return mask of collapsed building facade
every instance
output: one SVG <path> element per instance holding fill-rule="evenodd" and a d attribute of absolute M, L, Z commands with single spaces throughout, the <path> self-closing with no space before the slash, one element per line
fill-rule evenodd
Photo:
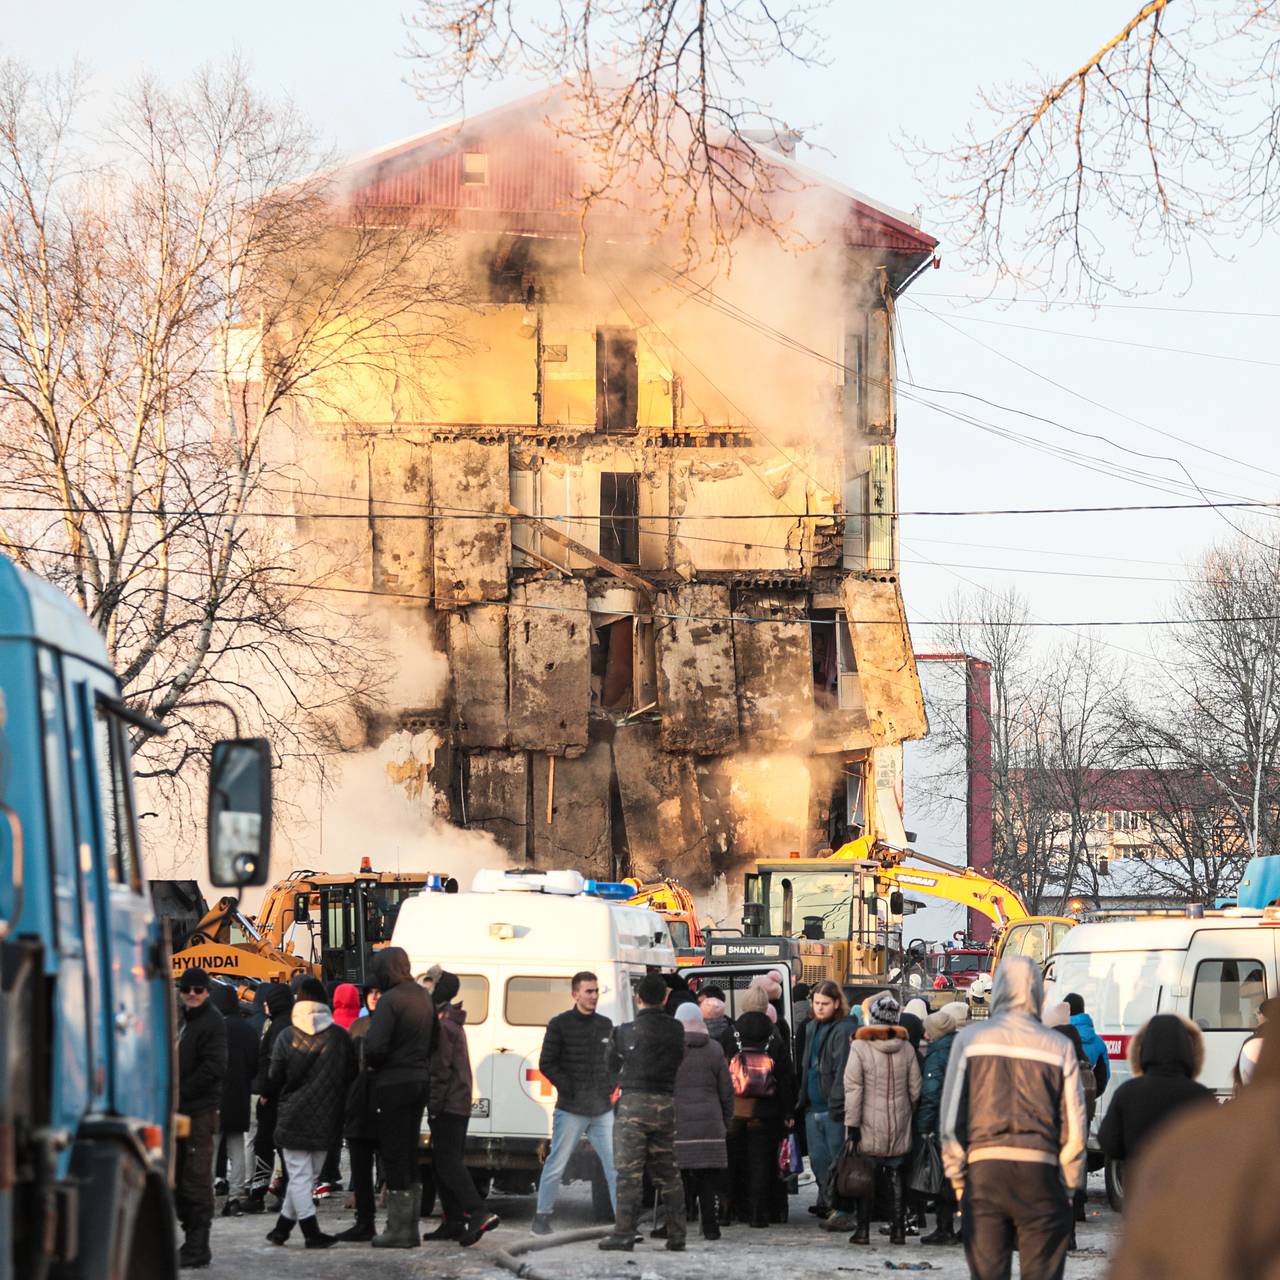
<path fill-rule="evenodd" d="M 574 199 L 577 179 L 559 138 L 537 113 L 506 109 L 372 156 L 353 169 L 354 196 L 364 207 L 443 220 L 471 268 L 477 301 L 462 323 L 467 349 L 443 365 L 426 420 L 387 401 L 331 421 L 318 414 L 297 432 L 299 525 L 322 541 L 344 540 L 348 586 L 382 596 L 394 610 L 401 664 L 391 705 L 349 719 L 341 746 L 354 757 L 380 751 L 387 786 L 416 791 L 454 825 L 487 830 L 517 864 L 576 868 L 598 878 L 675 876 L 700 891 L 753 858 L 834 845 L 875 823 L 893 843 L 901 838 L 901 743 L 927 727 L 898 583 L 896 422 L 893 389 L 894 298 L 932 258 L 936 242 L 905 218 L 811 175 L 779 152 L 776 164 L 796 178 L 794 208 L 808 247 L 796 253 L 774 242 L 740 246 L 727 276 L 702 283 L 662 258 L 645 217 L 630 209 L 597 216 L 584 251 Z M 448 677 L 413 680 L 416 651 L 426 672 L 445 655 Z M 341 795 L 376 821 L 377 797 Z M 324 518 L 367 510 L 368 522 Z"/>

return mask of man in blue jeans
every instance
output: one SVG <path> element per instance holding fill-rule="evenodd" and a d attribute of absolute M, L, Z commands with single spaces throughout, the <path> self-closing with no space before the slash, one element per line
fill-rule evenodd
<path fill-rule="evenodd" d="M 546 1028 L 539 1064 L 540 1073 L 557 1091 L 550 1150 L 541 1174 L 532 1231 L 539 1236 L 549 1234 L 556 1197 L 567 1164 L 584 1136 L 599 1157 L 607 1181 L 611 1202 L 616 1212 L 616 1177 L 614 1164 L 612 1095 L 618 1082 L 609 1065 L 608 1053 L 613 1027 L 611 1020 L 596 1012 L 599 999 L 598 976 L 583 970 L 572 977 L 573 1007 L 551 1019 Z"/>

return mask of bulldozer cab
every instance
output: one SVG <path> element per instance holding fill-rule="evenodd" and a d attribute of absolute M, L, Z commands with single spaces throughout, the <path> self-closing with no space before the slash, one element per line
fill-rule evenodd
<path fill-rule="evenodd" d="M 309 893 L 299 893 L 298 898 L 307 900 L 299 905 L 305 912 L 295 909 L 295 923 L 309 929 L 312 952 L 307 958 L 319 966 L 322 980 L 328 983 L 349 982 L 364 986 L 372 980 L 371 966 L 374 953 L 389 944 L 402 901 L 409 896 L 422 891 L 422 884 L 382 884 L 375 881 L 356 880 L 350 883 L 315 886 Z"/>
<path fill-rule="evenodd" d="M 758 863 L 756 873 L 746 875 L 744 887 L 744 933 L 752 938 L 798 939 L 799 975 L 807 983 L 829 978 L 843 984 L 860 981 L 881 981 L 889 971 L 892 957 L 901 952 L 902 894 L 881 894 L 876 878 L 877 863 L 866 861 L 792 858 Z"/>

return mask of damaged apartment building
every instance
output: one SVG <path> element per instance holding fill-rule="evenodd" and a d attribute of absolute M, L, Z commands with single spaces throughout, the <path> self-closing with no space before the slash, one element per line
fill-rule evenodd
<path fill-rule="evenodd" d="M 387 786 L 424 788 L 450 823 L 488 831 L 517 864 L 575 868 L 599 878 L 675 876 L 699 891 L 755 858 L 832 846 L 875 825 L 892 842 L 901 841 L 901 742 L 925 733 L 924 713 L 898 581 L 895 411 L 892 376 L 894 297 L 932 260 L 936 242 L 905 218 L 807 171 L 779 150 L 804 248 L 744 240 L 727 271 L 698 280 L 664 257 L 644 218 L 632 209 L 596 213 L 583 251 L 574 167 L 542 115 L 521 104 L 367 157 L 354 172 L 355 197 L 367 207 L 444 219 L 477 280 L 478 301 L 464 321 L 468 348 L 445 367 L 427 421 L 384 408 L 355 421 L 312 421 L 300 435 L 299 521 L 368 506 L 368 525 L 345 521 L 354 584 L 386 597 L 397 613 L 398 661 L 445 654 L 447 679 L 402 687 L 401 703 L 365 720 L 345 746 L 356 755 L 399 743 L 386 762 Z M 376 819 L 376 796 L 350 798 Z M 417 508 L 430 519 L 394 519 Z"/>

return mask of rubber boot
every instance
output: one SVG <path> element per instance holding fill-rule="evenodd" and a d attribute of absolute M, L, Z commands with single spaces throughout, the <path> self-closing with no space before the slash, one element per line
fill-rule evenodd
<path fill-rule="evenodd" d="M 462 1233 L 464 1224 L 449 1219 L 443 1216 L 436 1228 L 423 1234 L 424 1242 L 430 1240 L 457 1240 Z"/>
<path fill-rule="evenodd" d="M 892 1217 L 889 1241 L 890 1245 L 906 1245 L 906 1192 L 903 1172 L 901 1168 L 891 1169 L 889 1176 L 892 1205 Z"/>
<path fill-rule="evenodd" d="M 1076 1191 L 1073 1195 L 1073 1218 L 1075 1222 L 1081 1223 L 1087 1222 L 1087 1213 L 1086 1209 L 1087 1201 L 1087 1195 L 1085 1191 Z"/>
<path fill-rule="evenodd" d="M 372 1239 L 372 1247 L 389 1248 L 417 1248 L 420 1243 L 417 1226 L 421 1192 L 416 1186 L 406 1190 L 395 1191 L 387 1190 L 387 1218 L 385 1230 Z"/>
<path fill-rule="evenodd" d="M 357 1214 L 355 1222 L 351 1227 L 337 1234 L 333 1237 L 336 1242 L 347 1242 L 366 1243 L 372 1241 L 376 1233 L 376 1223 L 373 1215 L 363 1216 Z"/>
<path fill-rule="evenodd" d="M 335 1237 L 322 1231 L 315 1214 L 307 1218 L 299 1220 L 299 1225 L 305 1240 L 305 1247 L 309 1249 L 327 1249 L 336 1243 Z"/>
<path fill-rule="evenodd" d="M 849 1238 L 849 1243 L 856 1245 L 870 1245 L 870 1223 L 872 1206 L 870 1198 L 858 1201 L 856 1211 L 857 1226 L 854 1232 Z"/>
<path fill-rule="evenodd" d="M 921 1245 L 949 1245 L 955 1242 L 957 1237 L 954 1228 L 954 1215 L 949 1201 L 943 1206 L 939 1208 L 937 1226 L 932 1233 L 922 1236 L 920 1241 Z"/>
<path fill-rule="evenodd" d="M 209 1245 L 210 1227 L 194 1227 L 185 1233 L 184 1241 L 179 1252 L 179 1266 L 184 1269 L 206 1267 L 211 1263 L 212 1257 Z"/>
<path fill-rule="evenodd" d="M 274 1228 L 266 1235 L 266 1241 L 279 1246 L 285 1245 L 292 1231 L 294 1224 L 293 1219 L 280 1215 Z"/>
<path fill-rule="evenodd" d="M 540 1214 L 535 1212 L 530 1229 L 532 1234 L 542 1236 L 552 1234 L 553 1229 L 552 1224 L 552 1214 Z"/>
<path fill-rule="evenodd" d="M 461 1232 L 457 1238 L 460 1246 L 468 1247 L 478 1242 L 484 1234 L 500 1225 L 500 1220 L 497 1214 L 483 1211 L 465 1217 L 462 1226 Z"/>
<path fill-rule="evenodd" d="M 699 1202 L 702 1235 L 705 1240 L 712 1241 L 719 1240 L 722 1234 L 718 1216 L 715 1195 L 706 1191 L 700 1193 Z"/>

